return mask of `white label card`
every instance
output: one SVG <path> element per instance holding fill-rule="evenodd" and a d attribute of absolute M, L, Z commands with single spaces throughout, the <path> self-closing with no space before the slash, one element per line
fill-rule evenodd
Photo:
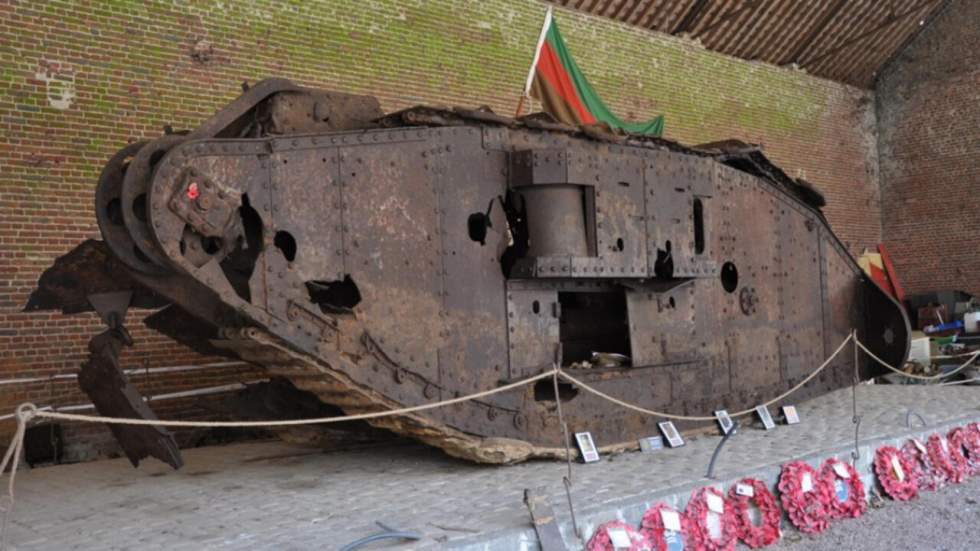
<path fill-rule="evenodd" d="M 722 514 L 724 513 L 724 502 L 721 496 L 710 492 L 706 493 L 706 500 L 709 511 L 710 510 L 717 513 Z"/>
<path fill-rule="evenodd" d="M 801 487 L 803 493 L 809 492 L 813 490 L 813 482 L 812 477 L 810 473 L 803 473 L 801 481 Z"/>
<path fill-rule="evenodd" d="M 722 525 L 722 515 L 713 511 L 709 511 L 706 515 L 706 526 L 709 536 L 713 540 L 719 540 L 723 536 Z"/>
<path fill-rule="evenodd" d="M 920 452 L 921 453 L 926 454 L 927 450 L 923 444 L 917 439 L 913 439 L 914 444 L 916 447 Z"/>
<path fill-rule="evenodd" d="M 607 532 L 614 549 L 629 549 L 633 546 L 631 540 L 626 530 L 621 528 L 609 528 Z"/>
<path fill-rule="evenodd" d="M 682 530 L 681 526 L 680 517 L 678 512 L 665 509 L 661 509 L 660 514 L 666 531 L 680 532 Z"/>
<path fill-rule="evenodd" d="M 763 424 L 765 430 L 770 430 L 775 428 L 775 424 L 767 407 L 765 406 L 757 406 L 755 409 L 756 412 Z"/>
<path fill-rule="evenodd" d="M 736 486 L 736 494 L 739 495 L 749 497 L 754 497 L 754 487 L 748 484 L 738 483 Z"/>
<path fill-rule="evenodd" d="M 905 475 L 899 460 L 896 455 L 891 455 L 891 463 L 896 476 L 900 482 L 904 480 Z"/>
<path fill-rule="evenodd" d="M 845 465 L 839 462 L 835 462 L 833 465 L 833 469 L 837 476 L 844 479 L 850 479 L 850 474 Z"/>

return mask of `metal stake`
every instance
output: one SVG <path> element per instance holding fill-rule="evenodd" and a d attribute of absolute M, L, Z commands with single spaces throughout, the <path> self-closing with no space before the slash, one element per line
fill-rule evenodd
<path fill-rule="evenodd" d="M 855 432 L 854 449 L 851 454 L 852 458 L 852 466 L 857 467 L 857 462 L 860 458 L 859 443 L 859 433 L 861 418 L 857 412 L 857 387 L 860 381 L 859 370 L 859 350 L 857 332 L 855 329 L 852 333 L 852 338 L 854 345 L 854 380 L 852 386 L 852 422 L 855 426 Z"/>
<path fill-rule="evenodd" d="M 923 427 L 929 426 L 928 425 L 924 418 L 918 413 L 911 409 L 909 409 L 906 414 L 906 422 L 907 428 L 911 429 L 912 427 L 911 417 L 914 416 L 921 422 Z"/>
<path fill-rule="evenodd" d="M 714 468 L 716 460 L 723 446 L 731 437 L 735 435 L 740 425 L 737 421 L 733 421 L 733 424 L 730 430 L 724 434 L 722 439 L 716 447 L 711 457 L 706 475 L 707 478 L 714 479 Z"/>

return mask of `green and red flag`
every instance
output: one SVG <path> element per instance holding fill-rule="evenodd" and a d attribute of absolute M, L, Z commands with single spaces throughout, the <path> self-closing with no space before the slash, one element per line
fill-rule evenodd
<path fill-rule="evenodd" d="M 541 101 L 543 110 L 562 122 L 574 125 L 587 125 L 602 122 L 613 128 L 635 133 L 659 136 L 663 131 L 664 119 L 663 114 L 645 122 L 626 122 L 615 116 L 602 101 L 574 60 L 562 37 L 549 7 L 526 83 L 525 94 Z"/>

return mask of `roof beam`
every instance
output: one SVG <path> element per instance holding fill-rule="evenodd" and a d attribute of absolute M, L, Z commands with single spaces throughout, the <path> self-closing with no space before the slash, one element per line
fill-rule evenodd
<path fill-rule="evenodd" d="M 651 23 L 656 20 L 660 10 L 653 10 L 653 7 L 657 4 L 657 0 L 651 0 L 636 21 L 636 25 L 650 29 L 656 28 Z"/>
<path fill-rule="evenodd" d="M 678 25 L 668 33 L 674 35 L 688 31 L 696 24 L 702 15 L 704 10 L 708 3 L 708 0 L 696 0 L 684 15 Z"/>
<path fill-rule="evenodd" d="M 837 0 L 827 11 L 822 18 L 798 44 L 796 48 L 782 61 L 778 64 L 787 65 L 796 62 L 799 58 L 812 44 L 815 39 L 820 35 L 839 12 L 847 0 Z"/>
<path fill-rule="evenodd" d="M 892 15 L 880 24 L 857 36 L 833 48 L 822 53 L 816 57 L 807 61 L 805 65 L 813 65 L 835 54 L 868 37 L 876 34 L 884 29 L 893 25 L 897 22 L 919 11 L 930 4 L 937 2 L 937 0 L 926 0 L 917 4 L 908 10 L 896 15 Z"/>
<path fill-rule="evenodd" d="M 879 66 L 871 76 L 876 80 L 881 73 L 890 65 L 892 61 L 904 51 L 914 39 L 940 15 L 952 2 L 952 0 L 940 0 L 936 7 L 931 10 L 926 16 L 925 20 L 925 24 L 915 31 L 909 34 L 902 42 Z"/>
<path fill-rule="evenodd" d="M 699 31 L 696 35 L 703 35 L 708 33 L 732 19 L 740 16 L 747 11 L 756 8 L 761 2 L 761 0 L 750 0 L 741 7 L 731 11 L 714 21 L 707 27 Z"/>
<path fill-rule="evenodd" d="M 628 23 L 640 5 L 643 4 L 643 0 L 634 0 L 634 1 L 630 9 L 623 15 L 622 21 Z M 646 5 L 648 10 L 650 5 L 656 0 L 651 0 L 652 1 Z"/>
<path fill-rule="evenodd" d="M 616 9 L 610 16 L 612 19 L 619 20 L 619 16 L 623 9 L 628 3 L 632 3 L 634 7 L 638 3 L 642 0 L 621 0 Z"/>

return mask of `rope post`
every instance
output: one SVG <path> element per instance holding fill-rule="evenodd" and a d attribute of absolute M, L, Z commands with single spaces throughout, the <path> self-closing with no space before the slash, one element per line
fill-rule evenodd
<path fill-rule="evenodd" d="M 556 370 L 553 376 L 553 385 L 560 428 L 562 429 L 562 433 L 565 449 L 565 455 L 567 467 L 567 478 L 571 484 L 572 477 L 570 441 L 567 425 L 564 420 L 561 405 L 561 400 L 559 391 L 558 374 Z"/>
<path fill-rule="evenodd" d="M 851 334 L 854 346 L 854 375 L 852 387 L 852 422 L 855 428 L 854 441 L 854 449 L 851 454 L 852 458 L 852 466 L 857 467 L 857 462 L 860 458 L 859 443 L 859 431 L 861 419 L 857 411 L 857 387 L 860 381 L 859 364 L 859 345 L 856 328 Z"/>
<path fill-rule="evenodd" d="M 721 440 L 715 449 L 710 459 L 706 475 L 706 478 L 714 479 L 714 467 L 718 456 L 722 448 L 727 441 L 736 434 L 740 426 L 737 421 L 733 421 L 733 424 L 730 430 L 724 434 Z"/>
<path fill-rule="evenodd" d="M 557 353 L 553 376 L 553 385 L 560 427 L 562 431 L 565 448 L 565 454 L 567 469 L 567 473 L 562 480 L 564 486 L 574 533 L 577 538 L 582 539 L 581 532 L 577 524 L 571 493 L 572 479 L 572 469 L 570 443 L 568 428 L 564 420 L 561 405 L 558 380 L 561 362 L 561 346 L 560 344 Z"/>
<path fill-rule="evenodd" d="M 18 406 L 15 412 L 17 423 L 16 431 L 0 464 L 0 478 L 10 464 L 10 470 L 7 495 L 0 501 L 0 544 L 0 551 L 4 551 L 7 547 L 7 533 L 8 521 L 13 509 L 15 498 L 15 484 L 16 474 L 23 450 L 23 445 L 27 423 L 37 414 L 37 407 L 31 403 L 25 403 Z"/>

